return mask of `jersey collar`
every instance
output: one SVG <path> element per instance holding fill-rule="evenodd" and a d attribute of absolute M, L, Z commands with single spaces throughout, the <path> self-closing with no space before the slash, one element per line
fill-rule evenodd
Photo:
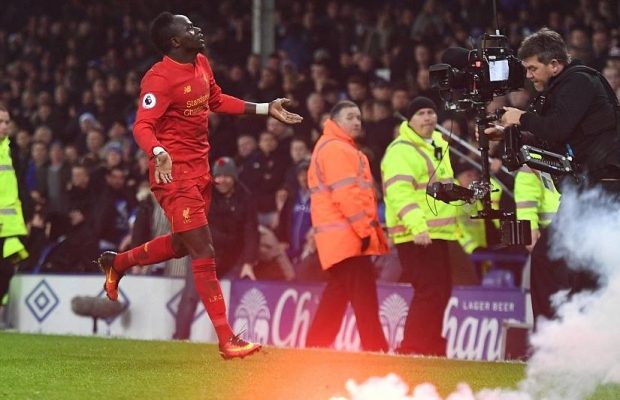
<path fill-rule="evenodd" d="M 191 63 L 180 63 L 174 60 L 168 56 L 164 56 L 163 61 L 164 64 L 169 67 L 176 68 L 189 71 L 193 71 L 195 67 L 195 64 Z"/>

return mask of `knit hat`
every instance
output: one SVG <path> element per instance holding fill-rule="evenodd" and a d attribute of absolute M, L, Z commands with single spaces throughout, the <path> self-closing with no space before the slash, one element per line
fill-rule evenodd
<path fill-rule="evenodd" d="M 407 108 L 405 117 L 409 121 L 418 110 L 425 108 L 432 108 L 436 113 L 437 109 L 435 103 L 429 98 L 422 96 L 418 96 L 409 103 Z"/>
<path fill-rule="evenodd" d="M 212 173 L 214 177 L 221 175 L 230 176 L 237 180 L 238 178 L 238 173 L 236 165 L 233 159 L 229 157 L 219 157 L 214 163 Z"/>

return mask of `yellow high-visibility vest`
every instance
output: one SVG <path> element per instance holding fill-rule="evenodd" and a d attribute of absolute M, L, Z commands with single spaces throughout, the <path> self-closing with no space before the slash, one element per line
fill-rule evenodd
<path fill-rule="evenodd" d="M 456 207 L 436 200 L 426 194 L 427 184 L 439 181 L 445 183 L 453 181 L 453 172 L 449 157 L 448 144 L 439 131 L 433 131 L 430 143 L 416 133 L 405 120 L 400 126 L 399 135 L 388 147 L 381 164 L 388 233 L 396 244 L 412 241 L 416 235 L 428 231 L 431 239 L 456 240 Z"/>

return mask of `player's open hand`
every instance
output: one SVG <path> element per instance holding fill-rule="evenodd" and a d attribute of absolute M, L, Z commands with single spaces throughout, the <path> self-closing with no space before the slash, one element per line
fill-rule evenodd
<path fill-rule="evenodd" d="M 269 115 L 282 122 L 288 124 L 295 124 L 299 123 L 304 119 L 299 115 L 288 111 L 283 107 L 290 105 L 291 101 L 290 99 L 283 98 L 279 98 L 272 101 L 269 105 Z"/>
<path fill-rule="evenodd" d="M 155 166 L 154 177 L 157 184 L 162 183 L 166 184 L 172 182 L 172 160 L 170 156 L 167 152 L 163 152 L 156 156 L 155 157 Z"/>

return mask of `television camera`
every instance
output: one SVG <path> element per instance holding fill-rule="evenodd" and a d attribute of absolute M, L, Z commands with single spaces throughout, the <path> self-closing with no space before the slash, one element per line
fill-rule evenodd
<path fill-rule="evenodd" d="M 506 36 L 485 34 L 480 37 L 477 49 L 470 50 L 462 48 L 447 48 L 442 57 L 443 63 L 433 65 L 429 68 L 431 87 L 438 89 L 441 97 L 447 104 L 447 108 L 458 111 L 478 108 L 480 104 L 485 104 L 491 101 L 494 96 L 500 96 L 512 91 L 522 88 L 525 77 L 525 71 L 519 60 L 512 55 L 512 51 L 508 46 L 508 40 Z"/>
<path fill-rule="evenodd" d="M 482 209 L 472 218 L 488 220 L 499 219 L 501 223 L 501 242 L 506 245 L 526 245 L 531 243 L 530 223 L 526 220 L 517 220 L 515 213 L 491 208 L 491 194 L 489 151 L 489 138 L 483 133 L 490 123 L 498 120 L 502 115 L 487 113 L 487 106 L 494 96 L 500 96 L 523 87 L 525 71 L 519 60 L 513 56 L 506 36 L 500 35 L 498 29 L 495 35 L 484 34 L 480 37 L 476 49 L 450 48 L 444 52 L 441 63 L 429 67 L 431 87 L 438 90 L 441 97 L 446 103 L 447 108 L 456 111 L 474 111 L 477 130 L 480 134 L 478 139 L 481 156 L 481 181 L 472 183 L 468 189 L 452 183 L 447 184 L 436 182 L 428 186 L 427 194 L 443 202 L 462 201 L 472 203 L 478 200 L 482 202 Z M 513 144 L 518 143 L 516 138 Z"/>

